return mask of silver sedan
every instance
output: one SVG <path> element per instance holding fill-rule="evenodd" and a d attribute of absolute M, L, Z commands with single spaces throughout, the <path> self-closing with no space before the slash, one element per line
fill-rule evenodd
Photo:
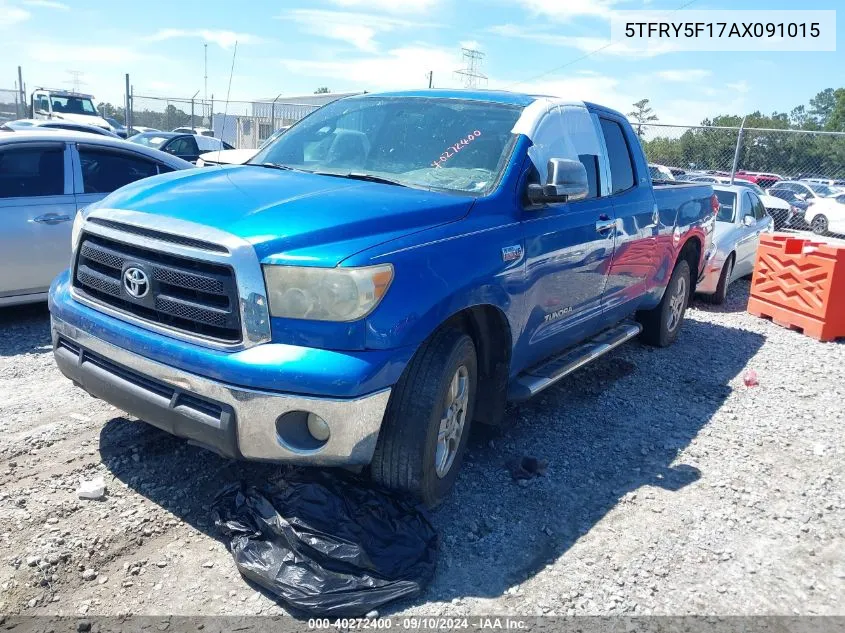
<path fill-rule="evenodd" d="M 172 155 L 114 138 L 86 133 L 44 130 L 40 131 L 0 131 L 0 261 L 0 306 L 45 301 L 50 282 L 69 264 L 72 223 L 78 210 L 101 199 L 121 186 L 149 176 L 194 167 L 189 163 Z"/>
<path fill-rule="evenodd" d="M 703 273 L 697 285 L 696 292 L 704 296 L 710 303 L 721 304 L 725 300 L 729 284 L 736 279 L 749 275 L 753 272 L 756 253 L 761 233 L 774 230 L 774 220 L 769 216 L 763 203 L 755 193 L 747 188 L 734 185 L 714 185 L 713 189 L 720 203 L 720 209 L 718 213 L 713 244 L 705 255 Z"/>

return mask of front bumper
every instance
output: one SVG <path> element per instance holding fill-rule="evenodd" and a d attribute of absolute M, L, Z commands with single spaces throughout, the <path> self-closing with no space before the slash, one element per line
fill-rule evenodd
<path fill-rule="evenodd" d="M 701 294 L 712 294 L 716 292 L 719 280 L 727 257 L 720 250 L 716 249 L 711 257 L 705 259 L 703 267 L 703 271 L 696 285 L 695 292 Z"/>
<path fill-rule="evenodd" d="M 390 394 L 390 388 L 356 398 L 322 398 L 257 390 L 234 386 L 157 362 L 109 343 L 53 315 L 52 320 L 52 339 L 56 363 L 63 374 L 90 393 L 147 422 L 172 434 L 192 440 L 228 457 L 327 466 L 366 465 L 371 461 Z M 278 428 L 285 430 L 287 424 L 302 426 L 303 419 L 299 412 L 315 413 L 328 423 L 330 437 L 317 448 L 284 438 L 297 438 L 297 432 L 279 434 Z"/>

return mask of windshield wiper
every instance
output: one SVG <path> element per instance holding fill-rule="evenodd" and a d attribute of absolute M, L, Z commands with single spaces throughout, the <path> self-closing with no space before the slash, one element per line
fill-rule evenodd
<path fill-rule="evenodd" d="M 258 166 L 262 167 L 275 169 L 287 171 L 296 171 L 296 169 L 287 165 L 270 162 L 264 162 L 262 163 L 245 163 L 245 164 Z"/>
<path fill-rule="evenodd" d="M 363 181 L 399 186 L 408 188 L 408 185 L 398 181 L 378 176 L 371 174 L 354 172 L 346 173 L 347 174 L 324 172 L 312 172 L 318 175 L 332 176 L 337 177 Z"/>

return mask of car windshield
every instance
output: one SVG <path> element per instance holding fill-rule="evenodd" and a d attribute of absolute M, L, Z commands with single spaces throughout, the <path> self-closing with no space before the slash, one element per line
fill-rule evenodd
<path fill-rule="evenodd" d="M 54 113 L 66 113 L 86 115 L 97 116 L 98 113 L 91 99 L 86 97 L 70 96 L 62 96 L 53 94 L 49 96 L 52 103 L 52 108 Z"/>
<path fill-rule="evenodd" d="M 739 179 L 735 179 L 734 184 L 751 190 L 760 195 L 765 195 L 764 191 L 761 187 L 754 183 L 748 181 L 744 181 Z"/>
<path fill-rule="evenodd" d="M 131 137 L 129 140 L 136 143 L 150 147 L 157 148 L 161 147 L 171 137 L 168 137 L 156 134 L 146 134 L 142 133 Z"/>
<path fill-rule="evenodd" d="M 824 184 L 811 182 L 806 183 L 814 193 L 822 197 L 831 195 L 835 193 L 829 186 Z"/>
<path fill-rule="evenodd" d="M 720 190 L 716 190 L 715 193 L 719 202 L 720 206 L 716 219 L 717 221 L 726 222 L 734 222 L 736 203 L 737 198 L 734 192 Z"/>
<path fill-rule="evenodd" d="M 516 136 L 511 131 L 521 112 L 521 107 L 485 102 L 425 97 L 356 97 L 333 102 L 319 109 L 262 149 L 247 163 L 261 165 L 267 163 L 312 172 L 342 176 L 363 175 L 384 179 L 407 186 L 477 194 L 486 194 L 496 185 L 509 157 Z"/>

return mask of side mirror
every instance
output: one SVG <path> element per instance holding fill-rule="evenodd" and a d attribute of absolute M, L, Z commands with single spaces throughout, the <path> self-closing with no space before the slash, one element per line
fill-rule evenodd
<path fill-rule="evenodd" d="M 743 217 L 743 225 L 747 227 L 750 227 L 754 225 L 756 221 L 754 216 L 748 215 L 747 215 Z"/>
<path fill-rule="evenodd" d="M 589 187 L 586 169 L 581 162 L 568 159 L 550 158 L 547 165 L 547 179 L 546 184 L 529 184 L 527 191 L 529 200 L 535 204 L 576 201 L 586 198 L 589 192 Z"/>

